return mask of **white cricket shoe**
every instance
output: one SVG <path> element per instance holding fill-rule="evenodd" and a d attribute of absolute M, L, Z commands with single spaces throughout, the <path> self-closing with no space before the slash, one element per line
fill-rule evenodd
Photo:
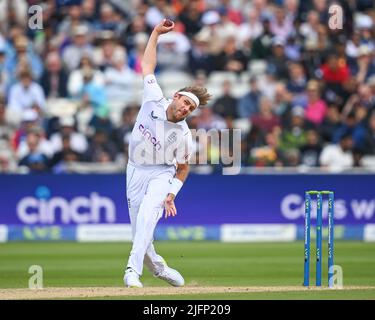
<path fill-rule="evenodd" d="M 184 279 L 180 273 L 176 270 L 171 268 L 166 265 L 165 264 L 163 271 L 159 273 L 154 275 L 154 276 L 167 282 L 171 285 L 177 287 L 184 286 L 185 282 Z"/>
<path fill-rule="evenodd" d="M 128 268 L 125 273 L 124 278 L 124 283 L 126 287 L 137 288 L 142 288 L 143 286 L 139 279 L 139 275 L 133 270 L 134 269 Z"/>

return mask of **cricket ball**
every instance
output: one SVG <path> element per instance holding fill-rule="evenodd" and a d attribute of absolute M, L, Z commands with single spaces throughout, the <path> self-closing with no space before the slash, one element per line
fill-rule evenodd
<path fill-rule="evenodd" d="M 163 25 L 163 26 L 167 27 L 171 27 L 173 25 L 173 21 L 169 19 L 166 19 Z"/>

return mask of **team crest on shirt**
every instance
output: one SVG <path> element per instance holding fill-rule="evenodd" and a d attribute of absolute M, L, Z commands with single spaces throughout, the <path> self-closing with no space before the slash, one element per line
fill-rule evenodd
<path fill-rule="evenodd" d="M 167 141 L 171 144 L 175 143 L 177 140 L 177 134 L 176 132 L 172 132 L 167 138 Z"/>

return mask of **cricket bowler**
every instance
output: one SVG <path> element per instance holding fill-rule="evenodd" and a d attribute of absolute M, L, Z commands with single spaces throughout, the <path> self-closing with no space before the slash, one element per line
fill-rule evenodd
<path fill-rule="evenodd" d="M 175 93 L 172 100 L 165 98 L 154 75 L 156 64 L 157 43 L 159 36 L 173 30 L 175 24 L 169 20 L 164 19 L 161 23 L 155 26 L 148 41 L 141 64 L 144 84 L 144 88 L 142 104 L 133 129 L 129 144 L 129 158 L 126 177 L 128 206 L 133 238 L 133 242 L 124 277 L 125 287 L 143 287 L 140 280 L 144 263 L 154 276 L 166 281 L 173 286 L 183 286 L 185 281 L 179 272 L 169 267 L 161 256 L 156 253 L 153 243 L 153 236 L 155 228 L 165 209 L 165 218 L 176 215 L 177 211 L 174 201 L 189 173 L 189 166 L 188 162 L 192 152 L 192 136 L 189 128 L 185 120 L 199 105 L 206 105 L 211 97 L 206 88 L 196 86 L 186 87 Z"/>

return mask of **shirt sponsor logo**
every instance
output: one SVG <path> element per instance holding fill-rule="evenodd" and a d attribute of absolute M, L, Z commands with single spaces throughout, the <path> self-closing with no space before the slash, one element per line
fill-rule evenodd
<path fill-rule="evenodd" d="M 163 148 L 162 147 L 160 143 L 157 139 L 151 132 L 151 131 L 142 124 L 140 124 L 138 128 L 144 138 L 152 143 L 155 149 L 156 150 L 158 151 Z"/>
<path fill-rule="evenodd" d="M 152 111 L 150 115 L 152 119 L 159 119 L 157 118 L 159 117 L 154 115 L 154 111 Z"/>

